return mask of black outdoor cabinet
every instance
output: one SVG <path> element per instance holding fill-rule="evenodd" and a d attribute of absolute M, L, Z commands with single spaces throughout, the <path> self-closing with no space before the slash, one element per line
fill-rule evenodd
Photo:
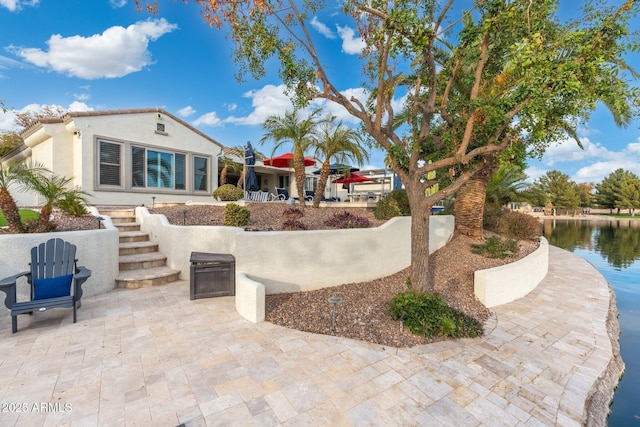
<path fill-rule="evenodd" d="M 220 254 L 212 253 L 192 252 L 190 259 L 191 264 L 190 271 L 190 300 L 202 298 L 225 296 L 235 296 L 235 257 L 230 254 Z"/>

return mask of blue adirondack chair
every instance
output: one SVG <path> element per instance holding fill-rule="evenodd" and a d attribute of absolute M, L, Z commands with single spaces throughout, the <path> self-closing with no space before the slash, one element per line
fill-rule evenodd
<path fill-rule="evenodd" d="M 33 248 L 31 254 L 30 270 L 1 280 L 0 285 L 0 290 L 6 294 L 4 305 L 11 310 L 12 322 L 12 332 L 17 333 L 17 316 L 21 314 L 32 314 L 54 308 L 73 308 L 73 322 L 76 323 L 76 310 L 81 306 L 82 286 L 91 275 L 91 271 L 84 267 L 77 266 L 76 251 L 76 246 L 59 238 L 53 238 Z M 31 288 L 29 301 L 16 301 L 16 279 L 25 276 Z"/>

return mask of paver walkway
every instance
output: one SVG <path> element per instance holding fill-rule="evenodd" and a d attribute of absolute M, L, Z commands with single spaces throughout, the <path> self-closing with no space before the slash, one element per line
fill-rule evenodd
<path fill-rule="evenodd" d="M 116 291 L 83 300 L 76 324 L 71 323 L 71 311 L 58 310 L 19 318 L 19 333 L 11 335 L 10 318 L 4 312 L 0 320 L 0 426 L 70 425 L 75 426 L 230 426 L 310 425 L 315 426 L 388 426 L 397 425 L 452 426 L 581 425 L 585 401 L 592 385 L 612 356 L 605 325 L 610 298 L 607 283 L 588 262 L 551 246 L 549 275 L 538 288 L 522 300 L 497 308 L 484 338 L 435 344 L 407 349 L 395 349 L 351 340 L 290 330 L 264 322 L 256 325 L 242 319 L 235 311 L 233 297 L 189 301 L 188 282 L 158 287 Z"/>

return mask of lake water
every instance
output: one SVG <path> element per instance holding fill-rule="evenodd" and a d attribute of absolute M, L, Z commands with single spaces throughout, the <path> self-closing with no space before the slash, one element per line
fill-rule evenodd
<path fill-rule="evenodd" d="M 611 285 L 616 294 L 621 334 L 620 340 L 621 354 L 627 368 L 615 393 L 608 422 L 609 427 L 640 426 L 640 220 L 588 221 L 544 220 L 544 233 L 550 244 L 568 250 L 585 259 L 595 266 Z"/>

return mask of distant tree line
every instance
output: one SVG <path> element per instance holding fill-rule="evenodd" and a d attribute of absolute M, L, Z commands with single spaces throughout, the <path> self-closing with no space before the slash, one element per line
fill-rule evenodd
<path fill-rule="evenodd" d="M 629 214 L 634 214 L 636 209 L 640 209 L 640 178 L 633 173 L 620 168 L 610 174 L 599 183 L 577 183 L 571 180 L 568 175 L 556 170 L 549 171 L 517 194 L 517 200 L 526 200 L 534 206 L 571 211 L 593 207 L 609 209 L 612 214 L 614 209 L 619 213 L 623 210 L 627 210 Z"/>

